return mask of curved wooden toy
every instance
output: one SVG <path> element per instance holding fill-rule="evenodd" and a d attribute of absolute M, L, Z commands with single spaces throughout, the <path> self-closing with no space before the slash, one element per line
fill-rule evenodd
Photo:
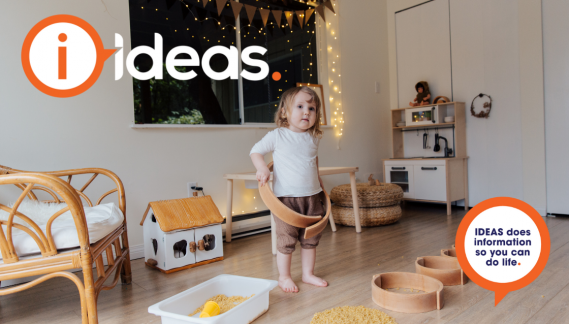
<path fill-rule="evenodd" d="M 457 258 L 456 251 L 453 247 L 452 249 L 442 249 L 441 252 L 441 256 L 452 257 Z"/>
<path fill-rule="evenodd" d="M 420 313 L 435 310 L 439 310 L 444 307 L 443 288 L 443 284 L 437 279 L 419 274 L 404 272 L 391 272 L 374 275 L 372 279 L 372 300 L 380 307 L 399 312 L 408 313 Z M 423 293 L 411 294 L 407 294 L 385 290 L 392 288 L 409 288 L 423 291 Z"/>
<path fill-rule="evenodd" d="M 274 194 L 268 185 L 263 185 L 263 187 L 260 182 L 258 184 L 261 197 L 263 201 L 273 214 L 289 225 L 301 228 L 306 228 L 304 236 L 307 239 L 317 235 L 318 234 L 323 231 L 326 226 L 331 210 L 331 202 L 328 194 L 322 187 L 322 189 L 326 198 L 326 213 L 324 217 L 320 216 L 309 216 L 298 213 L 292 210 L 282 203 Z M 271 172 L 273 169 L 273 162 L 270 162 L 267 166 Z"/>
<path fill-rule="evenodd" d="M 458 261 L 456 258 L 452 258 L 445 256 L 424 256 L 422 257 L 418 257 L 416 261 L 416 273 L 432 277 L 442 282 L 444 286 L 463 285 L 468 281 L 468 279 L 462 270 Z"/>

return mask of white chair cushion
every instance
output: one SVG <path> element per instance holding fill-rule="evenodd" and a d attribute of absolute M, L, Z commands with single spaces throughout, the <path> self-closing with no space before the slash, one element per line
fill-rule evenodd
<path fill-rule="evenodd" d="M 90 242 L 94 243 L 105 237 L 121 225 L 124 219 L 124 216 L 120 209 L 113 203 L 109 203 L 91 207 L 84 207 Z M 73 248 L 79 246 L 79 242 L 76 228 L 70 211 L 67 211 L 56 219 L 52 225 L 52 233 L 57 250 Z M 34 201 L 26 200 L 19 206 L 18 211 L 33 220 L 42 230 L 45 235 L 46 224 L 50 217 L 56 212 L 68 206 L 66 204 L 46 203 L 41 203 Z M 13 238 L 13 244 L 19 257 L 35 254 L 39 254 L 40 250 L 35 241 L 30 235 L 19 229 L 13 228 L 12 236 Z M 0 209 L 0 220 L 8 220 L 9 213 Z M 14 222 L 25 226 L 30 227 L 26 222 L 16 216 Z M 7 233 L 5 224 L 2 226 L 5 236 Z M 1 252 L 0 253 L 0 259 L 2 259 Z"/>

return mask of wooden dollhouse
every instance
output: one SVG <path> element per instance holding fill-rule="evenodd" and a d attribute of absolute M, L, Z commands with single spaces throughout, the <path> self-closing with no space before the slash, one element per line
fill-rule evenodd
<path fill-rule="evenodd" d="M 223 218 L 210 196 L 197 197 L 150 202 L 140 224 L 143 228 L 145 261 L 146 265 L 159 270 L 165 273 L 169 273 L 217 261 L 223 260 L 222 230 L 221 225 Z"/>

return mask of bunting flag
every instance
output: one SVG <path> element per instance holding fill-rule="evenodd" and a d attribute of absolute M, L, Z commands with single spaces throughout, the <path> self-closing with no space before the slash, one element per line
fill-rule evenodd
<path fill-rule="evenodd" d="M 243 4 L 234 1 L 230 1 L 230 3 L 232 7 L 234 14 L 234 16 L 236 20 L 239 19 L 239 15 L 243 6 Z"/>
<path fill-rule="evenodd" d="M 218 15 L 220 17 L 221 17 L 221 13 L 224 8 L 227 1 L 228 0 L 216 0 Z"/>
<path fill-rule="evenodd" d="M 316 6 L 316 10 L 323 20 L 326 21 L 325 16 L 325 6 L 322 4 L 317 7 Z"/>
<path fill-rule="evenodd" d="M 288 23 L 290 29 L 292 30 L 293 24 L 292 26 L 293 18 L 293 12 L 291 11 L 285 11 L 285 17 Z"/>
<path fill-rule="evenodd" d="M 263 23 L 263 25 L 265 28 L 270 14 L 271 12 L 271 10 L 260 8 L 259 7 L 259 11 L 261 15 Z"/>
<path fill-rule="evenodd" d="M 272 13 L 276 21 L 278 29 L 279 28 L 281 28 L 281 22 L 282 14 L 282 10 L 271 10 Z"/>
<path fill-rule="evenodd" d="M 246 4 L 244 4 L 247 14 L 249 20 L 249 24 L 251 24 L 253 23 L 253 19 L 257 9 L 257 7 Z"/>
<path fill-rule="evenodd" d="M 296 12 L 297 18 L 300 24 L 300 28 L 303 29 L 304 17 L 305 15 L 303 10 L 299 10 L 297 11 Z"/>
<path fill-rule="evenodd" d="M 333 5 L 331 1 L 331 0 L 327 1 L 323 4 L 327 7 L 334 13 L 335 13 L 335 11 L 333 7 Z"/>
<path fill-rule="evenodd" d="M 305 23 L 309 21 L 310 18 L 314 11 L 314 9 L 308 9 L 310 10 L 306 10 L 305 17 Z"/>
<path fill-rule="evenodd" d="M 233 12 L 235 20 L 239 19 L 241 10 L 245 7 L 249 24 L 253 24 L 254 17 L 258 8 L 262 21 L 263 26 L 267 28 L 267 23 L 271 12 L 272 13 L 278 27 L 281 28 L 282 18 L 283 11 L 290 28 L 292 29 L 294 20 L 293 16 L 296 14 L 301 29 L 303 29 L 315 11 L 319 14 L 325 22 L 325 9 L 326 7 L 334 13 L 336 13 L 333 5 L 332 0 L 321 0 L 320 5 L 314 9 L 290 11 L 276 10 L 272 10 L 260 8 L 250 5 L 241 3 L 231 0 L 215 0 L 217 8 L 218 19 L 225 17 L 221 15 L 223 10 L 227 5 L 228 1 Z M 168 10 L 178 1 L 180 2 L 182 14 L 184 20 L 191 11 L 193 6 L 181 0 L 165 0 Z M 196 8 L 198 19 L 202 22 L 207 16 L 207 11 L 199 7 Z M 201 1 L 204 9 L 210 0 L 195 0 L 199 3 Z M 287 0 L 282 0 L 284 5 L 288 5 Z M 151 0 L 147 0 L 149 3 Z"/>

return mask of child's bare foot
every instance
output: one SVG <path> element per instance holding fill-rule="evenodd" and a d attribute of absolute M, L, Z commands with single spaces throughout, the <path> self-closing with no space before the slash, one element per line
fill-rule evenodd
<path fill-rule="evenodd" d="M 279 285 L 280 288 L 285 292 L 298 292 L 298 288 L 290 276 L 284 277 L 286 276 L 280 276 L 278 281 Z"/>
<path fill-rule="evenodd" d="M 320 287 L 325 287 L 329 284 L 326 281 L 321 278 L 317 277 L 314 275 L 313 274 L 309 275 L 304 275 L 303 273 L 302 281 L 305 283 Z"/>

